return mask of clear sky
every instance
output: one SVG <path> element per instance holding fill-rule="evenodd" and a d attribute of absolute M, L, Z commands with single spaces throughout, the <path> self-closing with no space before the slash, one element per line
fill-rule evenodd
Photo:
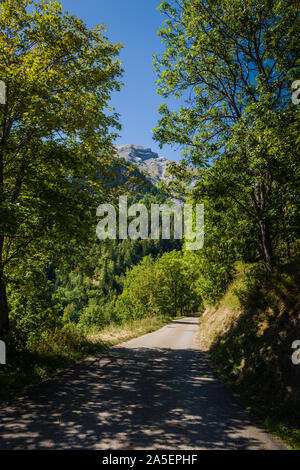
<path fill-rule="evenodd" d="M 90 26 L 101 23 L 105 23 L 107 27 L 107 36 L 112 43 L 123 43 L 124 47 L 120 56 L 125 71 L 123 79 L 124 86 L 120 93 L 115 94 L 112 99 L 112 104 L 120 115 L 120 121 L 123 127 L 116 144 L 133 144 L 148 147 L 169 159 L 178 160 L 180 156 L 180 149 L 165 146 L 160 150 L 158 144 L 152 140 L 152 130 L 158 122 L 158 106 L 164 99 L 156 93 L 155 75 L 152 64 L 152 54 L 163 50 L 157 32 L 164 18 L 157 10 L 160 0 L 60 0 L 65 10 L 76 15 L 81 18 Z M 174 105 L 178 107 L 177 99 Z"/>

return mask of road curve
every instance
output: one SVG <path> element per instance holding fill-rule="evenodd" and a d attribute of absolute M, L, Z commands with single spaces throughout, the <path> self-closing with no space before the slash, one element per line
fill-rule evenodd
<path fill-rule="evenodd" d="M 164 449 L 168 450 L 197 449 L 286 449 L 283 444 L 273 438 L 253 420 L 216 377 L 196 343 L 198 326 L 196 318 L 185 318 L 173 322 L 157 331 L 119 345 L 93 359 L 84 362 L 31 390 L 25 397 L 17 399 L 7 407 L 0 409 L 0 449 L 111 449 Z"/>

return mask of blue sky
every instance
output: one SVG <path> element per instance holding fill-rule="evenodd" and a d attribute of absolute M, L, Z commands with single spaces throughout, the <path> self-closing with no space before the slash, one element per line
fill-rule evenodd
<path fill-rule="evenodd" d="M 112 43 L 123 43 L 124 47 L 120 57 L 125 71 L 123 79 L 124 86 L 121 92 L 114 95 L 112 99 L 112 104 L 120 115 L 120 120 L 123 127 L 120 137 L 116 144 L 134 144 L 148 147 L 169 159 L 178 160 L 180 156 L 180 149 L 165 146 L 160 150 L 158 144 L 152 140 L 152 130 L 158 122 L 158 106 L 164 99 L 156 93 L 155 75 L 152 65 L 152 54 L 163 50 L 157 32 L 164 18 L 157 10 L 160 0 L 61 0 L 64 9 L 80 17 L 90 26 L 101 23 L 105 23 L 107 27 L 107 36 Z M 178 106 L 177 101 L 173 104 Z"/>

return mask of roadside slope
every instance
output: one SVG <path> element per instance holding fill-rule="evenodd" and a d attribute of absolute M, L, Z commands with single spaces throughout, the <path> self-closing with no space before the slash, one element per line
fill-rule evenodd
<path fill-rule="evenodd" d="M 284 439 L 293 448 L 300 449 L 300 416 L 299 412 L 300 396 L 300 365 L 294 365 L 291 360 L 293 351 L 291 347 L 294 340 L 300 339 L 299 320 L 300 302 L 294 265 L 266 283 L 252 275 L 245 277 L 245 273 L 239 273 L 217 306 L 207 308 L 200 320 L 199 342 L 202 349 L 208 351 L 216 370 L 224 382 L 230 386 L 246 406 L 250 407 L 264 422 L 270 431 Z"/>

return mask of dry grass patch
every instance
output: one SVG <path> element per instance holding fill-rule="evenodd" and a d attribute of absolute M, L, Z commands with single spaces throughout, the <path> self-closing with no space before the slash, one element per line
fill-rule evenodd
<path fill-rule="evenodd" d="M 137 320 L 132 321 L 129 323 L 122 325 L 112 324 L 97 332 L 87 333 L 87 340 L 93 344 L 103 343 L 107 345 L 107 346 L 114 345 L 151 332 L 156 330 L 168 323 L 170 320 L 159 316 L 154 317 L 148 317 Z"/>
<path fill-rule="evenodd" d="M 231 285 L 217 306 L 208 306 L 202 315 L 199 322 L 200 327 L 198 339 L 201 349 L 208 351 L 219 338 L 225 336 L 237 323 L 242 313 L 242 309 L 238 297 L 235 291 L 242 285 L 242 276 L 239 272 Z"/>

